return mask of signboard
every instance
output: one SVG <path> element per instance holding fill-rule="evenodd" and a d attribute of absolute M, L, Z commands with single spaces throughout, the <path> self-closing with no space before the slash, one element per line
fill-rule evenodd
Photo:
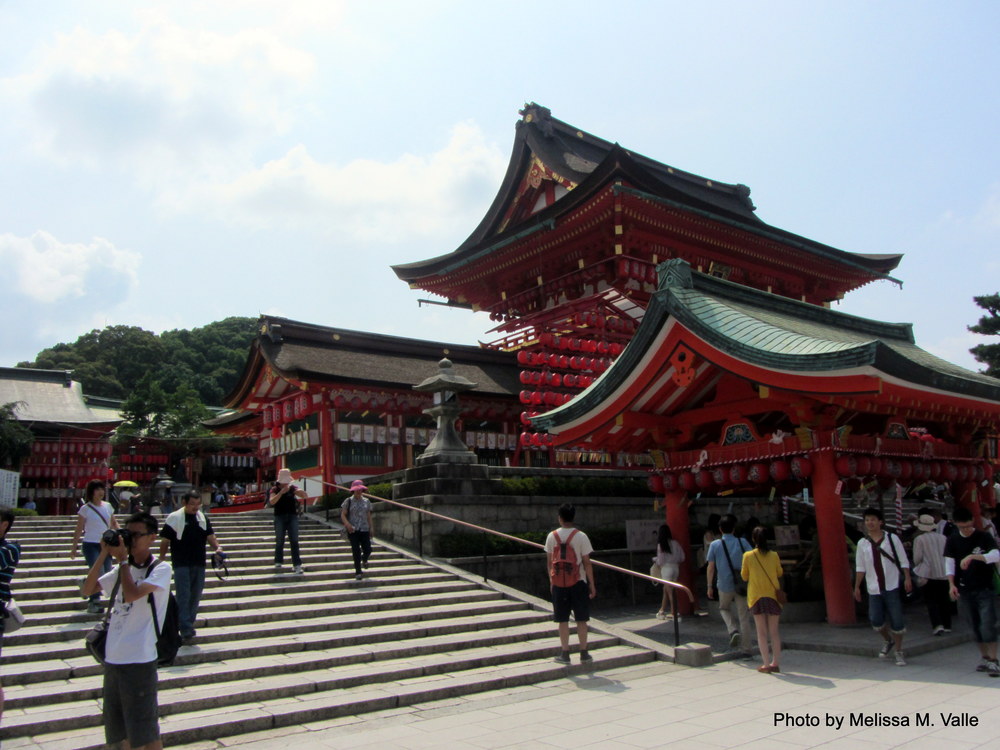
<path fill-rule="evenodd" d="M 626 520 L 626 535 L 627 549 L 633 551 L 656 551 L 659 527 L 663 524 L 663 520 L 647 519 L 640 520 Z"/>
<path fill-rule="evenodd" d="M 6 470 L 0 470 L 0 507 L 17 507 L 17 501 L 20 473 Z"/>
<path fill-rule="evenodd" d="M 795 525 L 781 525 L 774 527 L 775 543 L 777 547 L 800 547 L 799 527 Z"/>

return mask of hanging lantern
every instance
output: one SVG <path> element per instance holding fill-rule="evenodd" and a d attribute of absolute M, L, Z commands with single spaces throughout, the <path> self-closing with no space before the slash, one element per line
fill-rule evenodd
<path fill-rule="evenodd" d="M 878 457 L 870 457 L 870 469 L 869 474 L 874 476 L 882 473 L 884 466 L 884 460 Z"/>
<path fill-rule="evenodd" d="M 730 468 L 730 482 L 734 485 L 741 485 L 747 480 L 747 470 L 745 466 L 741 465 L 735 465 Z"/>
<path fill-rule="evenodd" d="M 531 392 L 527 390 L 523 390 L 519 392 L 519 400 L 522 404 L 526 404 L 526 405 L 531 403 Z"/>
<path fill-rule="evenodd" d="M 531 433 L 525 432 L 521 432 L 519 440 L 521 446 L 529 446 L 531 443 Z"/>
<path fill-rule="evenodd" d="M 656 494 L 661 494 L 665 491 L 663 477 L 658 474 L 652 474 L 648 479 L 647 485 L 651 491 Z"/>
<path fill-rule="evenodd" d="M 269 429 L 272 425 L 273 420 L 272 415 L 270 408 L 266 407 L 262 409 L 262 422 L 265 429 Z"/>
<path fill-rule="evenodd" d="M 769 478 L 769 470 L 767 465 L 763 463 L 754 463 L 748 468 L 747 477 L 750 481 L 759 484 L 763 484 L 767 482 Z"/>
<path fill-rule="evenodd" d="M 663 487 L 665 492 L 671 492 L 679 488 L 679 483 L 676 474 L 666 474 L 662 476 Z"/>
<path fill-rule="evenodd" d="M 855 456 L 856 466 L 856 473 L 860 476 L 868 476 L 871 472 L 871 459 L 867 456 Z"/>
<path fill-rule="evenodd" d="M 964 482 L 970 479 L 969 466 L 965 463 L 961 463 L 956 466 L 957 472 L 957 481 Z"/>
<path fill-rule="evenodd" d="M 839 477 L 848 477 L 857 475 L 857 464 L 854 455 L 840 455 L 835 462 L 835 469 Z"/>
<path fill-rule="evenodd" d="M 942 462 L 934 461 L 928 463 L 928 478 L 935 480 L 938 480 L 941 476 L 943 472 Z"/>
<path fill-rule="evenodd" d="M 955 481 L 958 477 L 959 473 L 958 468 L 954 463 L 946 462 L 943 467 L 942 472 L 944 479 L 950 482 Z"/>
<path fill-rule="evenodd" d="M 900 461 L 896 459 L 886 459 L 883 464 L 883 470 L 882 475 L 887 476 L 893 479 L 897 479 L 901 477 L 902 469 Z"/>
<path fill-rule="evenodd" d="M 283 402 L 283 412 L 284 422 L 290 422 L 294 420 L 294 405 L 291 400 L 287 400 Z"/>
<path fill-rule="evenodd" d="M 904 482 L 908 482 L 913 476 L 913 462 L 906 460 L 899 461 L 900 470 L 899 479 Z"/>
<path fill-rule="evenodd" d="M 696 486 L 700 489 L 705 490 L 710 489 L 713 485 L 712 472 L 706 469 L 700 469 L 695 475 Z"/>
<path fill-rule="evenodd" d="M 531 379 L 532 373 L 526 370 L 522 370 L 519 374 L 519 379 L 522 385 L 528 385 L 531 383 Z"/>
<path fill-rule="evenodd" d="M 685 471 L 680 473 L 678 481 L 681 488 L 687 491 L 695 490 L 696 484 L 695 475 L 689 471 Z"/>
<path fill-rule="evenodd" d="M 796 479 L 801 480 L 808 478 L 812 474 L 813 468 L 811 460 L 805 457 L 797 456 L 792 459 L 790 463 L 791 473 Z"/>
<path fill-rule="evenodd" d="M 346 407 L 348 402 L 346 398 L 342 395 L 337 395 L 333 400 L 333 404 L 336 409 L 342 409 Z"/>
<path fill-rule="evenodd" d="M 791 476 L 791 471 L 787 461 L 779 459 L 771 462 L 769 469 L 769 473 L 772 479 L 779 482 L 787 480 Z"/>
<path fill-rule="evenodd" d="M 969 478 L 978 483 L 983 481 L 985 477 L 985 471 L 982 464 L 978 464 L 970 468 L 971 473 Z"/>
<path fill-rule="evenodd" d="M 725 467 L 716 467 L 711 472 L 712 481 L 716 485 L 721 487 L 726 486 L 729 482 L 729 470 Z"/>
<path fill-rule="evenodd" d="M 519 365 L 525 366 L 530 364 L 531 357 L 531 353 L 526 350 L 522 349 L 517 352 L 516 358 Z"/>
<path fill-rule="evenodd" d="M 912 462 L 912 479 L 919 482 L 925 480 L 927 477 L 927 467 L 925 463 L 921 462 Z"/>
<path fill-rule="evenodd" d="M 281 437 L 281 426 L 273 426 L 271 432 L 271 436 L 274 440 Z"/>

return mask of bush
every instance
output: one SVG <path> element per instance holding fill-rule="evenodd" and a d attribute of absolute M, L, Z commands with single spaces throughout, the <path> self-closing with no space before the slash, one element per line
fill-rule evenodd
<path fill-rule="evenodd" d="M 583 496 L 604 497 L 652 497 L 653 493 L 649 489 L 646 482 L 640 479 L 597 477 L 559 477 L 537 476 L 539 477 L 502 478 L 501 495 L 576 497 Z"/>
<path fill-rule="evenodd" d="M 37 510 L 30 509 L 21 507 L 14 507 L 10 508 L 11 512 L 16 516 L 38 516 L 39 514 Z"/>
<path fill-rule="evenodd" d="M 320 503 L 323 508 L 339 509 L 344 501 L 352 494 L 349 491 L 341 490 L 336 492 L 324 494 L 320 499 Z M 367 495 L 391 499 L 392 495 L 392 483 L 388 482 L 369 485 Z"/>

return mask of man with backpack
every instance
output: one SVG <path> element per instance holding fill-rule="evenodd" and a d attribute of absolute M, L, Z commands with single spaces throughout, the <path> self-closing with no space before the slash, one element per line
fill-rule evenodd
<path fill-rule="evenodd" d="M 119 747 L 126 739 L 131 750 L 163 750 L 159 732 L 157 691 L 158 629 L 166 620 L 172 571 L 169 563 L 155 560 L 151 549 L 157 535 L 158 521 L 149 513 L 135 513 L 127 519 L 125 533 L 118 532 L 113 546 L 102 538 L 100 552 L 81 589 L 84 597 L 103 589 L 112 600 L 106 639 L 103 690 L 105 740 L 109 746 Z M 110 557 L 118 566 L 102 575 L 104 561 Z"/>
<path fill-rule="evenodd" d="M 905 666 L 906 662 L 902 647 L 905 625 L 903 613 L 903 596 L 900 590 L 901 578 L 907 594 L 912 591 L 910 565 L 901 539 L 884 529 L 884 517 L 878 509 L 869 507 L 862 513 L 866 535 L 857 544 L 854 596 L 859 603 L 862 599 L 861 584 L 865 580 L 869 598 L 869 619 L 873 629 L 883 637 L 884 643 L 879 652 L 879 658 L 887 658 L 895 651 L 895 662 L 897 666 Z"/>
<path fill-rule="evenodd" d="M 590 558 L 593 548 L 586 534 L 574 527 L 575 507 L 565 503 L 558 510 L 560 528 L 550 532 L 545 541 L 545 546 L 555 621 L 558 626 L 561 650 L 555 661 L 561 664 L 569 664 L 569 615 L 572 610 L 575 619 L 580 647 L 580 662 L 585 663 L 594 661 L 587 649 L 589 610 L 589 600 L 596 596 L 593 569 Z"/>

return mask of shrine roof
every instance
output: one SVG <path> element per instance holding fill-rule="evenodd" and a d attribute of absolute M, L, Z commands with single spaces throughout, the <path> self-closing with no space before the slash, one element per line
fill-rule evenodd
<path fill-rule="evenodd" d="M 902 254 L 864 254 L 840 250 L 767 224 L 757 217 L 748 186 L 721 182 L 681 170 L 624 148 L 552 117 L 548 108 L 532 103 L 526 105 L 517 124 L 513 150 L 503 182 L 487 213 L 469 237 L 455 251 L 422 261 L 393 265 L 393 270 L 401 280 L 410 282 L 429 276 L 446 273 L 489 254 L 524 234 L 551 224 L 553 220 L 587 199 L 591 194 L 614 178 L 621 177 L 649 197 L 662 199 L 677 206 L 801 248 L 835 260 L 864 268 L 877 277 L 883 276 L 896 267 L 902 258 Z M 503 226 L 503 220 L 534 157 L 564 179 L 571 180 L 575 188 L 546 208 L 511 226 Z"/>
<path fill-rule="evenodd" d="M 567 404 L 532 420 L 545 430 L 592 409 L 631 376 L 633 368 L 657 346 L 662 328 L 676 322 L 718 352 L 774 373 L 773 381 L 764 385 L 780 386 L 783 373 L 850 375 L 866 371 L 913 387 L 1000 403 L 1000 380 L 961 367 L 925 351 L 915 344 L 911 324 L 876 321 L 764 292 L 693 271 L 685 261 L 675 259 L 659 265 L 659 289 L 654 293 L 639 329 L 621 356 L 591 388 Z"/>
<path fill-rule="evenodd" d="M 309 383 L 335 383 L 364 387 L 409 388 L 438 372 L 438 363 L 445 355 L 453 362 L 454 372 L 477 384 L 470 393 L 479 395 L 513 396 L 520 390 L 519 371 L 514 355 L 478 347 L 391 336 L 316 325 L 270 316 L 262 316 L 258 323 L 259 334 L 251 345 L 251 352 L 240 381 L 224 402 L 226 406 L 238 406 L 250 392 L 263 366 L 269 366 L 285 379 Z"/>
<path fill-rule="evenodd" d="M 70 371 L 23 368 L 0 368 L 0 403 L 17 403 L 15 411 L 16 418 L 22 422 L 40 422 L 54 424 L 113 424 L 121 421 L 121 415 L 114 405 L 119 402 L 97 399 L 90 405 L 79 382 L 72 380 Z"/>

